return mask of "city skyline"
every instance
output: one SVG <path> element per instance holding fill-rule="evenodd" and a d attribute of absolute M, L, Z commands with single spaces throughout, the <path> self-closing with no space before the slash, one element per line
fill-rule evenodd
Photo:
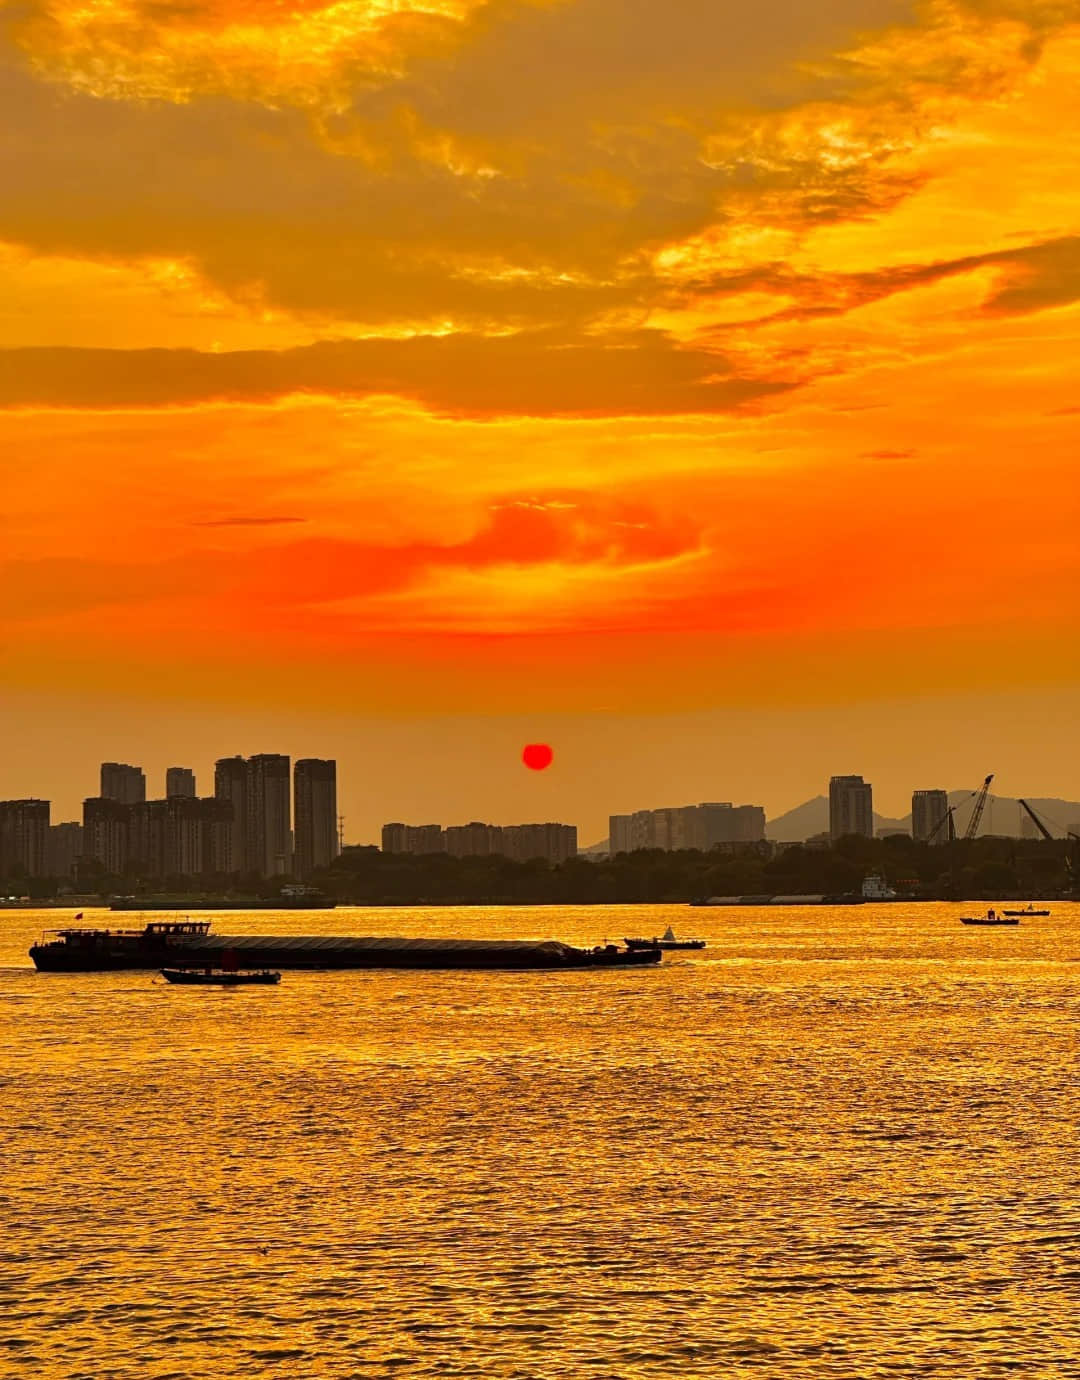
<path fill-rule="evenodd" d="M 139 875 L 149 878 L 216 876 L 290 877 L 302 880 L 331 865 L 339 851 L 340 819 L 337 813 L 336 761 L 303 757 L 294 764 L 282 753 L 218 759 L 213 766 L 213 795 L 197 796 L 194 771 L 173 765 L 164 772 L 164 794 L 147 796 L 147 775 L 139 765 L 109 761 L 99 765 L 99 794 L 84 797 L 78 821 L 53 818 L 51 800 L 38 796 L 0 800 L 0 877 L 10 868 L 13 876 L 70 878 L 90 867 L 86 875 Z"/>
<path fill-rule="evenodd" d="M 394 798 L 393 779 L 379 782 L 367 777 L 366 817 L 374 822 L 368 836 L 351 827 L 338 796 L 337 760 L 264 753 L 213 759 L 209 768 L 177 767 L 174 752 L 163 769 L 122 762 L 102 762 L 94 773 L 102 783 L 110 782 L 116 802 L 195 799 L 192 793 L 198 780 L 212 782 L 212 796 L 236 801 L 228 848 L 229 872 L 242 870 L 238 858 L 269 875 L 283 870 L 280 860 L 291 853 L 282 811 L 294 829 L 299 810 L 300 784 L 307 770 L 313 774 L 313 789 L 323 791 L 324 804 L 303 808 L 318 811 L 318 822 L 313 828 L 322 839 L 310 856 L 323 859 L 337 849 L 339 828 L 346 845 L 380 846 L 389 813 L 385 803 Z M 945 788 L 905 783 L 891 810 L 876 792 L 872 781 L 833 773 L 823 782 L 811 783 L 809 794 L 780 810 L 754 805 L 710 802 L 681 806 L 645 804 L 621 813 L 608 811 L 595 826 L 575 824 L 582 849 L 622 835 L 612 828 L 616 821 L 644 821 L 636 828 L 641 840 L 633 846 L 708 847 L 715 832 L 715 841 L 728 841 L 732 824 L 703 826 L 689 822 L 690 814 L 726 812 L 728 821 L 747 815 L 747 822 L 730 835 L 730 841 L 749 841 L 772 834 L 771 825 L 820 801 L 828 803 L 833 786 L 851 781 L 866 789 L 869 814 L 849 830 L 847 815 L 834 827 L 829 814 L 822 829 L 806 829 L 804 838 L 826 831 L 836 837 L 846 832 L 874 833 L 880 822 L 891 828 L 905 819 L 917 838 L 925 837 L 926 823 L 919 811 L 929 803 L 934 824 L 941 816 L 940 798 L 974 795 L 974 788 L 952 785 Z M 560 790 L 537 792 L 527 783 L 524 789 L 510 793 L 511 804 L 505 809 L 466 809 L 461 802 L 469 793 L 452 791 L 450 807 L 439 812 L 455 820 L 499 818 L 504 828 L 527 819 L 576 819 L 572 809 L 555 803 L 568 797 Z M 263 862 L 256 864 L 251 852 L 248 797 L 249 764 L 253 762 L 277 771 L 275 840 L 265 839 L 259 846 Z M 0 795 L 0 799 L 51 801 L 53 825 L 81 822 L 85 802 L 93 797 L 82 796 L 68 814 L 63 799 L 40 791 Z M 999 788 L 989 798 L 988 828 L 993 822 L 995 801 L 1019 798 L 1070 800 L 1072 792 L 1052 796 L 1027 787 L 1011 796 Z M 397 812 L 399 818 L 422 819 L 438 812 L 421 804 L 419 808 Z M 1010 818 L 1002 832 L 1024 836 L 1032 822 L 1018 816 L 1015 829 Z M 352 773 L 346 770 L 342 778 L 347 784 L 345 800 L 358 789 Z M 769 796 L 769 776 L 764 774 L 757 782 L 759 799 Z M 1071 816 L 1058 827 L 1073 828 L 1078 821 Z M 329 769 L 323 785 L 317 780 L 322 769 Z M 239 780 L 229 784 L 229 770 L 239 774 Z M 611 798 L 602 781 L 599 786 L 606 800 Z M 663 828 L 654 822 L 664 815 Z M 674 822 L 684 814 L 688 822 Z"/>

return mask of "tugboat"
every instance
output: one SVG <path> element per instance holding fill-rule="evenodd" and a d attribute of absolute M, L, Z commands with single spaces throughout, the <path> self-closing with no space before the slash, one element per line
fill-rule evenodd
<path fill-rule="evenodd" d="M 160 967 L 179 951 L 205 941 L 212 922 L 186 919 L 182 921 L 151 921 L 139 930 L 109 929 L 78 927 L 47 931 L 40 941 L 29 948 L 29 955 L 39 971 L 63 972 L 111 971 L 145 967 Z"/>
<path fill-rule="evenodd" d="M 706 948 L 706 941 L 702 939 L 677 939 L 670 925 L 660 938 L 654 937 L 650 939 L 625 937 L 624 941 L 629 951 L 660 950 L 700 950 Z"/>

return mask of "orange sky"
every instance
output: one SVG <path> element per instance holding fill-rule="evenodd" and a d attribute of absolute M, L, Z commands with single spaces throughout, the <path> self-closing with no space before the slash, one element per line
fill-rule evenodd
<path fill-rule="evenodd" d="M 876 775 L 883 809 L 900 814 L 912 785 L 966 785 L 1008 760 L 1013 791 L 1080 796 L 1076 751 L 1061 730 L 1076 706 L 1080 395 L 1080 9 L 1075 0 L 761 0 L 752 7 L 723 0 L 297 0 L 23 0 L 0 8 L 0 618 L 10 746 L 0 757 L 0 795 L 52 794 L 70 818 L 101 756 L 167 762 L 278 748 L 339 755 L 351 833 L 372 838 L 382 817 L 563 816 L 597 838 L 610 811 L 733 796 L 780 810 L 819 790 L 828 768 Z M 522 778 L 513 748 L 520 735 L 566 745 L 545 785 Z"/>

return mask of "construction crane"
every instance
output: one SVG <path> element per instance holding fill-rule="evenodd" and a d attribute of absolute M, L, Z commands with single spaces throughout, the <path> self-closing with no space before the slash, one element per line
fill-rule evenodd
<path fill-rule="evenodd" d="M 1080 845 L 1080 836 L 1069 830 L 1065 830 L 1065 844 L 1064 865 L 1071 885 L 1074 889 L 1077 881 L 1077 867 L 1071 854 L 1073 843 Z M 1040 818 L 1026 800 L 1019 799 L 1019 804 L 1032 820 L 1044 839 L 1054 842 L 1054 837 Z"/>
<path fill-rule="evenodd" d="M 993 777 L 993 773 L 986 777 L 982 786 L 976 796 L 975 804 L 964 837 L 968 841 L 976 837 L 978 829 L 986 804 Z"/>
<path fill-rule="evenodd" d="M 975 798 L 972 815 L 964 835 L 965 840 L 975 837 L 986 804 L 989 788 L 993 778 L 992 774 L 985 779 L 980 790 L 971 792 L 965 800 Z M 943 829 L 947 829 L 949 843 L 954 842 L 957 836 L 954 817 L 961 804 L 966 803 L 962 801 L 947 808 L 926 839 L 927 844 L 934 842 Z"/>
<path fill-rule="evenodd" d="M 1054 837 L 1027 801 L 1019 798 L 1018 803 L 1031 819 L 1044 839 L 1049 841 L 1053 841 Z"/>
<path fill-rule="evenodd" d="M 947 829 L 948 840 L 949 844 L 956 840 L 956 832 L 954 818 L 955 813 L 959 807 L 958 804 L 949 807 L 933 827 L 925 841 L 928 845 L 934 842 L 943 829 Z"/>

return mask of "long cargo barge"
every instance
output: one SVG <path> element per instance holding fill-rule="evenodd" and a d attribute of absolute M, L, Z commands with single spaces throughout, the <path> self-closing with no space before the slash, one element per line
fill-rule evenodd
<path fill-rule="evenodd" d="M 561 970 L 655 964 L 662 958 L 659 951 L 628 951 L 609 944 L 585 950 L 556 940 L 485 940 L 384 937 L 211 935 L 209 921 L 151 921 L 142 930 L 70 929 L 50 931 L 28 951 L 38 971 L 76 973 L 176 967 L 271 967 L 281 969 L 394 969 Z"/>

